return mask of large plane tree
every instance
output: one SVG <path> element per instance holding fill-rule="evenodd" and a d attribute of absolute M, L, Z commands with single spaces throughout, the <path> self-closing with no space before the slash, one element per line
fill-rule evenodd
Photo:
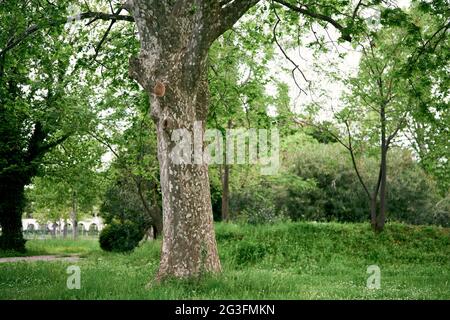
<path fill-rule="evenodd" d="M 140 49 L 139 55 L 130 59 L 130 75 L 139 82 L 150 97 L 151 116 L 155 123 L 157 132 L 163 212 L 163 240 L 160 266 L 157 281 L 171 276 L 180 278 L 195 276 L 205 272 L 219 272 L 221 268 L 214 233 L 207 164 L 189 164 L 179 165 L 173 162 L 170 155 L 175 143 L 170 139 L 172 130 L 180 128 L 192 131 L 195 121 L 201 121 L 204 126 L 208 112 L 208 51 L 214 41 L 233 26 L 251 8 L 259 4 L 269 10 L 275 27 L 280 23 L 280 16 L 286 13 L 288 23 L 301 23 L 292 17 L 300 15 L 304 18 L 302 23 L 308 27 L 315 23 L 335 29 L 340 33 L 343 40 L 351 41 L 350 35 L 364 24 L 358 13 L 364 8 L 381 2 L 372 0 L 352 2 L 337 0 L 301 1 L 285 0 L 261 1 L 257 0 L 132 0 L 124 4 L 111 5 L 111 13 L 94 12 L 85 1 L 80 4 L 81 12 L 73 18 L 90 21 L 86 24 L 107 19 L 110 24 L 107 33 L 117 21 L 135 22 L 139 33 Z M 2 59 L 8 61 L 16 49 L 41 31 L 66 23 L 68 19 L 55 12 L 53 17 L 29 22 L 21 31 L 11 29 L 11 36 L 5 37 L 0 53 Z M 11 202 L 15 197 L 1 198 L 1 215 L 17 222 L 21 215 L 21 207 Z M 2 223 L 3 233 L 8 234 L 9 225 Z M 19 192 L 28 180 L 23 180 L 17 192 L 11 189 L 10 193 Z M 97 51 L 106 38 L 106 33 L 97 46 Z M 274 20 L 273 9 L 279 12 Z M 10 152 L 24 152 L 23 149 Z"/>
<path fill-rule="evenodd" d="M 130 60 L 130 73 L 150 95 L 151 115 L 155 122 L 157 130 L 161 188 L 163 200 L 163 240 L 158 280 L 168 276 L 189 277 L 205 272 L 219 272 L 221 268 L 214 232 L 207 164 L 178 164 L 173 162 L 170 156 L 175 144 L 171 139 L 171 130 L 182 128 L 193 132 L 194 121 L 201 121 L 204 126 L 208 112 L 208 51 L 214 41 L 237 22 L 243 15 L 260 1 L 256 0 L 224 1 L 185 0 L 171 1 L 134 0 L 128 2 L 126 7 L 133 16 L 138 28 L 141 47 L 139 56 Z M 341 31 L 345 39 L 350 39 L 348 30 L 332 17 L 332 13 L 337 13 L 342 4 L 335 2 L 336 12 L 330 11 L 326 14 L 322 14 L 320 5 L 315 6 L 280 0 L 275 2 L 293 11 L 331 24 Z M 355 7 L 352 11 L 356 17 L 358 8 Z"/>

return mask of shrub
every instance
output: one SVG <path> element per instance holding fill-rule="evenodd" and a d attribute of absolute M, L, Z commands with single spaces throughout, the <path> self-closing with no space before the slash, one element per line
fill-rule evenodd
<path fill-rule="evenodd" d="M 105 194 L 103 203 L 100 208 L 100 215 L 108 225 L 114 221 L 121 223 L 128 221 L 138 226 L 144 232 L 148 230 L 153 226 L 158 229 L 154 231 L 161 232 L 163 227 L 158 225 L 158 221 L 154 221 L 149 210 L 153 211 L 154 215 L 159 215 L 160 209 L 160 203 L 150 193 L 152 186 L 150 181 L 142 179 L 142 195 L 147 201 L 145 206 L 134 181 L 132 177 L 128 176 L 118 176 L 108 188 Z"/>
<path fill-rule="evenodd" d="M 369 200 L 357 178 L 348 153 L 341 145 L 334 143 L 323 144 L 312 141 L 306 141 L 299 136 L 299 146 L 291 143 L 283 155 L 283 167 L 276 176 L 254 178 L 257 182 L 232 191 L 230 201 L 230 209 L 236 217 L 251 223 L 273 222 L 285 217 L 294 221 L 301 220 L 354 222 L 369 222 Z M 450 202 L 440 197 L 435 181 L 417 164 L 408 150 L 394 148 L 390 151 L 388 160 L 387 219 L 413 224 L 433 224 L 448 226 L 450 222 Z M 358 157 L 358 167 L 369 189 L 373 189 L 376 183 L 379 169 L 379 161 L 373 156 Z"/>
<path fill-rule="evenodd" d="M 113 221 L 113 222 L 105 227 L 101 232 L 99 238 L 100 246 L 103 250 L 107 251 L 118 252 L 127 252 L 132 251 L 136 247 L 137 247 L 140 241 L 143 237 L 144 233 L 140 227 L 132 222 L 128 221 L 121 223 Z"/>
<path fill-rule="evenodd" d="M 259 243 L 249 242 L 245 241 L 241 241 L 237 246 L 235 250 L 235 260 L 237 265 L 243 265 L 255 263 L 259 260 L 263 259 L 266 254 L 266 249 L 263 244 Z"/>
<path fill-rule="evenodd" d="M 280 214 L 274 204 L 273 201 L 267 193 L 263 194 L 259 188 L 251 188 L 235 195 L 231 197 L 230 205 L 231 209 L 235 214 L 235 219 L 242 222 L 252 224 L 268 223 L 276 221 Z"/>

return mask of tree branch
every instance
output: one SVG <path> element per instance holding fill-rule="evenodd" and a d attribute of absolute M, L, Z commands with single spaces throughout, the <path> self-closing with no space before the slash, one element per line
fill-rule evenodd
<path fill-rule="evenodd" d="M 330 17 L 320 13 L 314 12 L 308 9 L 294 5 L 284 0 L 272 0 L 275 2 L 282 5 L 291 10 L 302 14 L 322 21 L 330 23 L 332 25 L 341 32 L 342 39 L 351 42 L 352 39 L 351 36 L 346 33 L 346 28 L 343 26 L 337 21 Z"/>
<path fill-rule="evenodd" d="M 359 9 L 362 4 L 362 0 L 359 0 L 353 12 L 352 16 L 352 20 L 354 21 L 357 15 Z"/>
<path fill-rule="evenodd" d="M 275 42 L 280 50 L 287 60 L 291 62 L 292 63 L 294 67 L 292 71 L 292 76 L 295 83 L 300 92 L 305 92 L 303 93 L 307 94 L 305 90 L 299 85 L 295 75 L 295 71 L 298 70 L 301 74 L 304 80 L 310 85 L 310 83 L 303 72 L 297 64 L 292 60 L 284 49 L 281 45 L 278 40 L 277 33 L 277 28 L 281 20 L 275 8 L 274 9 L 274 13 L 277 19 L 277 21 L 274 26 L 273 31 L 273 37 Z"/>
<path fill-rule="evenodd" d="M 39 150 L 41 153 L 45 153 L 55 147 L 61 144 L 65 141 L 73 134 L 70 133 L 68 133 L 64 135 L 56 140 L 52 142 L 50 142 L 40 147 Z"/>
<path fill-rule="evenodd" d="M 346 127 L 348 138 L 348 143 L 349 147 L 348 149 L 350 153 L 353 166 L 357 176 L 367 195 L 369 199 L 372 199 L 371 195 L 359 171 L 359 169 L 356 162 L 356 158 L 354 153 L 352 141 L 352 137 L 349 124 L 347 120 L 345 121 L 344 122 Z"/>
<path fill-rule="evenodd" d="M 96 60 L 101 48 L 101 47 L 106 40 L 112 28 L 116 21 L 117 20 L 112 20 L 109 25 L 103 36 L 97 45 L 95 49 L 95 53 L 92 59 L 94 61 Z"/>
<path fill-rule="evenodd" d="M 356 157 L 354 152 L 351 133 L 348 121 L 343 121 L 346 127 L 348 140 L 348 145 L 336 134 L 327 128 L 313 123 L 294 119 L 294 122 L 298 124 L 302 124 L 314 127 L 322 132 L 325 132 L 331 136 L 340 144 L 349 151 L 351 158 L 353 167 L 359 181 L 367 195 L 369 199 L 372 199 L 371 195 L 364 180 L 361 175 L 358 167 L 356 161 Z"/>
<path fill-rule="evenodd" d="M 225 0 L 219 2 L 220 9 L 219 9 L 217 17 L 218 21 L 216 26 L 212 32 L 211 40 L 214 40 L 221 35 L 226 31 L 232 28 L 235 23 L 251 8 L 257 4 L 261 0 L 241 0 L 229 1 Z"/>
<path fill-rule="evenodd" d="M 11 38 L 7 43 L 6 47 L 0 51 L 0 57 L 3 57 L 6 53 L 19 45 L 26 39 L 37 32 L 41 30 L 46 28 L 59 26 L 69 22 L 70 21 L 90 19 L 99 20 L 106 20 L 123 21 L 134 22 L 134 18 L 129 15 L 111 14 L 100 12 L 86 12 L 70 17 L 59 17 L 56 19 L 39 25 L 37 24 L 33 24 L 20 34 L 15 37 Z"/>
<path fill-rule="evenodd" d="M 389 148 L 390 144 L 395 137 L 396 137 L 398 133 L 402 128 L 406 121 L 406 117 L 407 113 L 405 113 L 402 117 L 393 133 L 390 135 L 389 136 L 386 142 L 386 147 Z"/>
<path fill-rule="evenodd" d="M 416 55 L 412 57 L 409 63 L 407 64 L 410 66 L 415 65 L 415 63 L 419 60 L 422 55 L 426 53 L 428 49 L 427 47 L 431 44 L 433 39 L 438 36 L 438 34 L 442 32 L 442 36 L 438 37 L 438 38 L 434 45 L 433 50 L 434 51 L 441 41 L 446 39 L 445 35 L 450 28 L 450 22 L 448 21 L 443 25 L 435 31 L 425 43 L 420 47 L 415 50 Z"/>

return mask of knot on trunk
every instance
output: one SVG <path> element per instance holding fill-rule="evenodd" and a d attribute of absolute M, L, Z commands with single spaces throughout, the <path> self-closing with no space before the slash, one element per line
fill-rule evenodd
<path fill-rule="evenodd" d="M 165 94 L 166 90 L 165 83 L 158 80 L 155 85 L 153 89 L 153 94 L 157 97 L 163 97 Z"/>
<path fill-rule="evenodd" d="M 178 126 L 175 120 L 171 117 L 166 115 L 162 120 L 162 129 L 166 131 L 170 131 L 178 128 Z"/>
<path fill-rule="evenodd" d="M 138 57 L 134 57 L 130 58 L 129 63 L 129 76 L 133 79 L 137 81 L 147 92 L 155 97 L 164 97 L 166 93 L 166 87 L 168 82 L 164 77 L 160 77 L 157 75 L 161 75 L 161 72 L 158 73 L 155 67 L 156 63 L 155 59 L 150 56 L 146 55 L 145 53 L 141 53 Z"/>

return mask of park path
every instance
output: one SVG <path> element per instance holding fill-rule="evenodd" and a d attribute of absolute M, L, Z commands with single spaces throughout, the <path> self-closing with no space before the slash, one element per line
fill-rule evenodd
<path fill-rule="evenodd" d="M 57 261 L 72 262 L 76 262 L 80 260 L 80 258 L 78 255 L 64 256 L 65 257 L 54 255 L 43 255 L 39 256 L 19 257 L 14 257 L 0 258 L 0 263 L 24 262 L 46 261 Z"/>

